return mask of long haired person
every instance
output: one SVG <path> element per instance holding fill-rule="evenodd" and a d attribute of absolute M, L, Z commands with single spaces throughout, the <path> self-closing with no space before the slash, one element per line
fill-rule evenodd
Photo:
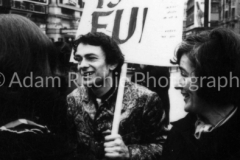
<path fill-rule="evenodd" d="M 58 66 L 55 49 L 53 44 L 49 39 L 33 22 L 26 18 L 18 15 L 10 14 L 0 14 L 0 70 L 2 78 L 0 92 L 0 159 L 65 159 L 70 152 L 67 146 L 68 142 L 66 137 L 66 117 L 65 96 L 59 90 L 61 86 L 59 86 L 58 78 L 55 74 Z"/>

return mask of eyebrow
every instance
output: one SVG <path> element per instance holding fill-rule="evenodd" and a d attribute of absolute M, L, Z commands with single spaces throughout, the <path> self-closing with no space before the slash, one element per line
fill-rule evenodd
<path fill-rule="evenodd" d="M 75 56 L 79 56 L 77 57 L 81 56 L 79 57 L 90 56 L 98 56 L 94 53 L 87 53 L 83 56 L 82 56 L 79 54 L 75 53 L 74 57 Z"/>
<path fill-rule="evenodd" d="M 194 70 L 191 72 L 189 72 L 185 69 L 183 67 L 179 66 L 180 70 L 185 72 L 189 74 L 189 75 L 195 72 L 195 70 Z"/>
<path fill-rule="evenodd" d="M 88 53 L 84 56 L 98 56 L 96 54 L 92 53 Z"/>
<path fill-rule="evenodd" d="M 187 72 L 183 67 L 179 66 L 179 69 L 184 71 Z"/>

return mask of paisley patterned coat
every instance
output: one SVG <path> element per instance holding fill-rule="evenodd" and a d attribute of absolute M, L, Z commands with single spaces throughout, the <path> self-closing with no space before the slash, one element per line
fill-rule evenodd
<path fill-rule="evenodd" d="M 157 94 L 144 87 L 128 81 L 126 81 L 123 100 L 123 105 L 121 113 L 121 119 L 119 128 L 119 132 L 125 144 L 129 148 L 131 160 L 153 160 L 158 159 L 162 152 L 162 145 L 166 139 L 167 125 L 167 120 L 163 110 L 161 101 Z M 68 115 L 73 124 L 77 133 L 78 149 L 78 157 L 84 159 L 104 159 L 104 154 L 103 145 L 105 135 L 102 133 L 107 130 L 111 130 L 112 126 L 113 117 L 117 94 L 117 88 L 114 88 L 111 94 L 106 99 L 99 103 L 97 102 L 96 98 L 88 88 L 81 86 L 73 91 L 67 98 L 68 104 Z"/>

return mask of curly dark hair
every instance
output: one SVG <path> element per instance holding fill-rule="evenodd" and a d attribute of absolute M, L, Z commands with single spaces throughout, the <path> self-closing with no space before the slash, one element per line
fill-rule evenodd
<path fill-rule="evenodd" d="M 180 60 L 183 55 L 187 56 L 193 65 L 195 76 L 201 78 L 201 83 L 200 87 L 197 91 L 198 96 L 210 103 L 219 104 L 234 104 L 239 103 L 239 99 L 240 89 L 239 85 L 240 73 L 240 37 L 236 34 L 228 29 L 222 28 L 217 28 L 210 31 L 205 31 L 198 34 L 194 34 L 187 37 L 179 46 L 176 51 L 176 55 L 175 59 L 171 63 L 180 65 Z M 227 85 L 219 90 L 219 86 L 224 84 L 224 80 L 217 80 L 222 77 L 225 77 L 227 81 Z M 215 85 L 210 87 L 208 85 L 211 80 L 215 79 Z"/>
<path fill-rule="evenodd" d="M 121 68 L 124 62 L 124 56 L 121 51 L 117 43 L 110 37 L 103 33 L 99 32 L 94 32 L 96 33 L 89 33 L 85 35 L 82 35 L 76 39 L 73 43 L 74 54 L 76 53 L 77 49 L 77 48 L 80 43 L 87 44 L 95 46 L 100 46 L 104 52 L 106 57 L 106 63 L 111 65 L 118 64 L 116 68 L 113 72 L 116 73 L 116 72 L 119 73 L 121 72 Z M 115 75 L 114 73 L 113 75 Z"/>

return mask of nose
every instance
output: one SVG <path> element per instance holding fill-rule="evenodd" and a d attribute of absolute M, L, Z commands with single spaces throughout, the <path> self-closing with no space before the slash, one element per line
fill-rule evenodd
<path fill-rule="evenodd" d="M 177 82 L 174 87 L 176 89 L 182 89 L 185 83 L 185 79 L 182 77 L 178 79 Z"/>
<path fill-rule="evenodd" d="M 78 65 L 78 70 L 83 69 L 89 67 L 89 66 L 88 62 L 84 59 L 81 59 L 83 60 L 79 62 Z"/>

